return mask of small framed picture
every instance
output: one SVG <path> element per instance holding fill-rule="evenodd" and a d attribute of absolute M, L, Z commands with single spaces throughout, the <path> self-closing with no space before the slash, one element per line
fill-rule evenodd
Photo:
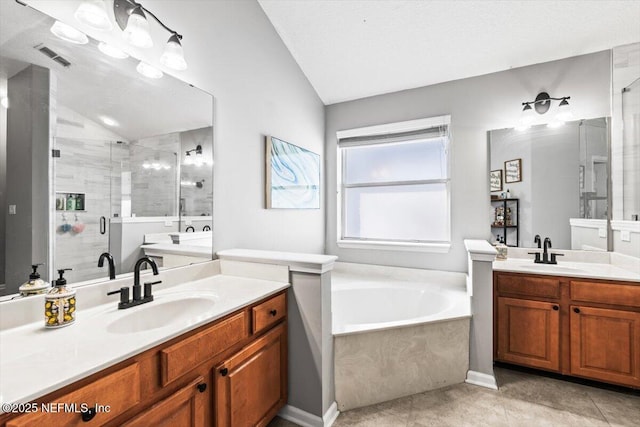
<path fill-rule="evenodd" d="M 490 190 L 491 192 L 502 191 L 503 186 L 502 183 L 502 170 L 492 170 L 494 171 L 490 171 Z"/>
<path fill-rule="evenodd" d="M 522 163 L 522 159 L 514 159 L 504 162 L 505 178 L 505 183 L 513 183 L 522 181 L 521 169 Z"/>

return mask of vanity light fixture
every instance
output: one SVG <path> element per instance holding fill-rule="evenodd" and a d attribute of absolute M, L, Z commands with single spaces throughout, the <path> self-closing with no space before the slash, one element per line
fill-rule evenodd
<path fill-rule="evenodd" d="M 535 119 L 533 112 L 534 108 L 539 115 L 545 114 L 550 109 L 552 100 L 560 101 L 556 115 L 552 121 L 547 126 L 554 127 L 560 126 L 566 122 L 572 120 L 573 116 L 571 112 L 569 102 L 570 97 L 551 97 L 547 92 L 541 92 L 536 97 L 534 101 L 522 102 L 523 107 L 522 114 L 519 125 L 515 128 L 522 130 L 528 128 Z"/>
<path fill-rule="evenodd" d="M 118 59 L 125 59 L 129 57 L 127 53 L 104 42 L 100 42 L 98 45 L 98 49 L 103 53 L 108 56 Z"/>
<path fill-rule="evenodd" d="M 77 8 L 74 14 L 76 20 L 94 29 L 102 31 L 110 31 L 113 27 L 108 15 L 105 4 L 103 0 L 84 0 Z"/>
<path fill-rule="evenodd" d="M 146 77 L 156 79 L 163 77 L 162 71 L 142 61 L 140 61 L 136 68 L 139 73 Z"/>
<path fill-rule="evenodd" d="M 56 20 L 50 29 L 51 32 L 56 36 L 61 39 L 75 44 L 79 44 L 83 45 L 88 43 L 88 38 L 85 34 L 80 31 L 69 25 Z"/>
<path fill-rule="evenodd" d="M 149 24 L 146 17 L 146 13 L 150 16 L 167 31 L 170 35 L 160 60 L 161 64 L 169 68 L 180 71 L 185 70 L 187 67 L 181 43 L 182 35 L 167 26 L 155 15 L 139 3 L 134 0 L 114 0 L 114 12 L 116 20 L 119 26 L 123 31 L 123 37 L 130 43 L 135 46 L 146 48 L 153 47 L 153 41 L 149 32 Z"/>

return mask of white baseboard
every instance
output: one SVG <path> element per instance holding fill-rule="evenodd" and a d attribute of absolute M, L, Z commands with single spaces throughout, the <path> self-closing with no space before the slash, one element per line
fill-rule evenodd
<path fill-rule="evenodd" d="M 497 383 L 494 375 L 487 374 L 475 371 L 469 370 L 467 373 L 467 377 L 465 381 L 467 383 L 491 389 L 496 390 L 498 389 Z"/>
<path fill-rule="evenodd" d="M 331 427 L 339 415 L 337 408 L 337 403 L 333 402 L 322 418 L 290 405 L 285 405 L 277 415 L 282 418 L 295 423 L 303 427 Z"/>

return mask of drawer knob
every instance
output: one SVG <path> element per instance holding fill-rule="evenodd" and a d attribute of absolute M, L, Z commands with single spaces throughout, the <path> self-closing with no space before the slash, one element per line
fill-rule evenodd
<path fill-rule="evenodd" d="M 197 388 L 200 393 L 203 393 L 207 388 L 207 384 L 205 383 L 201 383 L 197 385 Z"/>
<path fill-rule="evenodd" d="M 580 313 L 580 309 L 576 307 L 572 310 L 576 313 Z"/>
<path fill-rule="evenodd" d="M 228 373 L 228 369 L 226 368 L 221 368 L 219 372 L 221 376 L 226 376 Z"/>
<path fill-rule="evenodd" d="M 96 415 L 97 412 L 95 408 L 89 408 L 88 410 L 84 411 L 81 412 L 81 417 L 83 422 L 88 422 L 92 420 Z"/>
<path fill-rule="evenodd" d="M 270 310 L 269 312 L 271 316 L 276 316 L 277 314 L 277 310 L 275 309 Z"/>
<path fill-rule="evenodd" d="M 555 305 L 552 307 L 554 311 L 558 311 L 559 310 L 559 306 L 557 305 Z"/>

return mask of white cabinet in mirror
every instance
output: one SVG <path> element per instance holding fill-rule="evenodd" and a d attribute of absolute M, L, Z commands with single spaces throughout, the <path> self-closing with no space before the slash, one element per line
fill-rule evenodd
<path fill-rule="evenodd" d="M 55 20 L 28 6 L 8 0 L 3 6 L 0 22 L 3 34 L 0 50 L 0 93 L 9 99 L 10 108 L 1 108 L 0 157 L 0 249 L 0 295 L 13 294 L 28 278 L 32 263 L 46 263 L 41 274 L 50 282 L 54 269 L 71 268 L 66 277 L 72 283 L 108 277 L 108 270 L 97 266 L 100 253 L 112 252 L 118 275 L 131 272 L 136 260 L 143 255 L 144 235 L 212 230 L 213 195 L 213 96 L 168 75 L 156 80 L 143 78 L 135 69 L 139 60 L 132 57 L 118 59 L 107 56 L 98 49 L 99 41 L 89 37 L 87 44 L 77 45 L 56 37 L 49 31 Z M 5 207 L 10 204 L 16 207 L 10 213 Z M 204 259 L 213 259 L 210 248 Z"/>

